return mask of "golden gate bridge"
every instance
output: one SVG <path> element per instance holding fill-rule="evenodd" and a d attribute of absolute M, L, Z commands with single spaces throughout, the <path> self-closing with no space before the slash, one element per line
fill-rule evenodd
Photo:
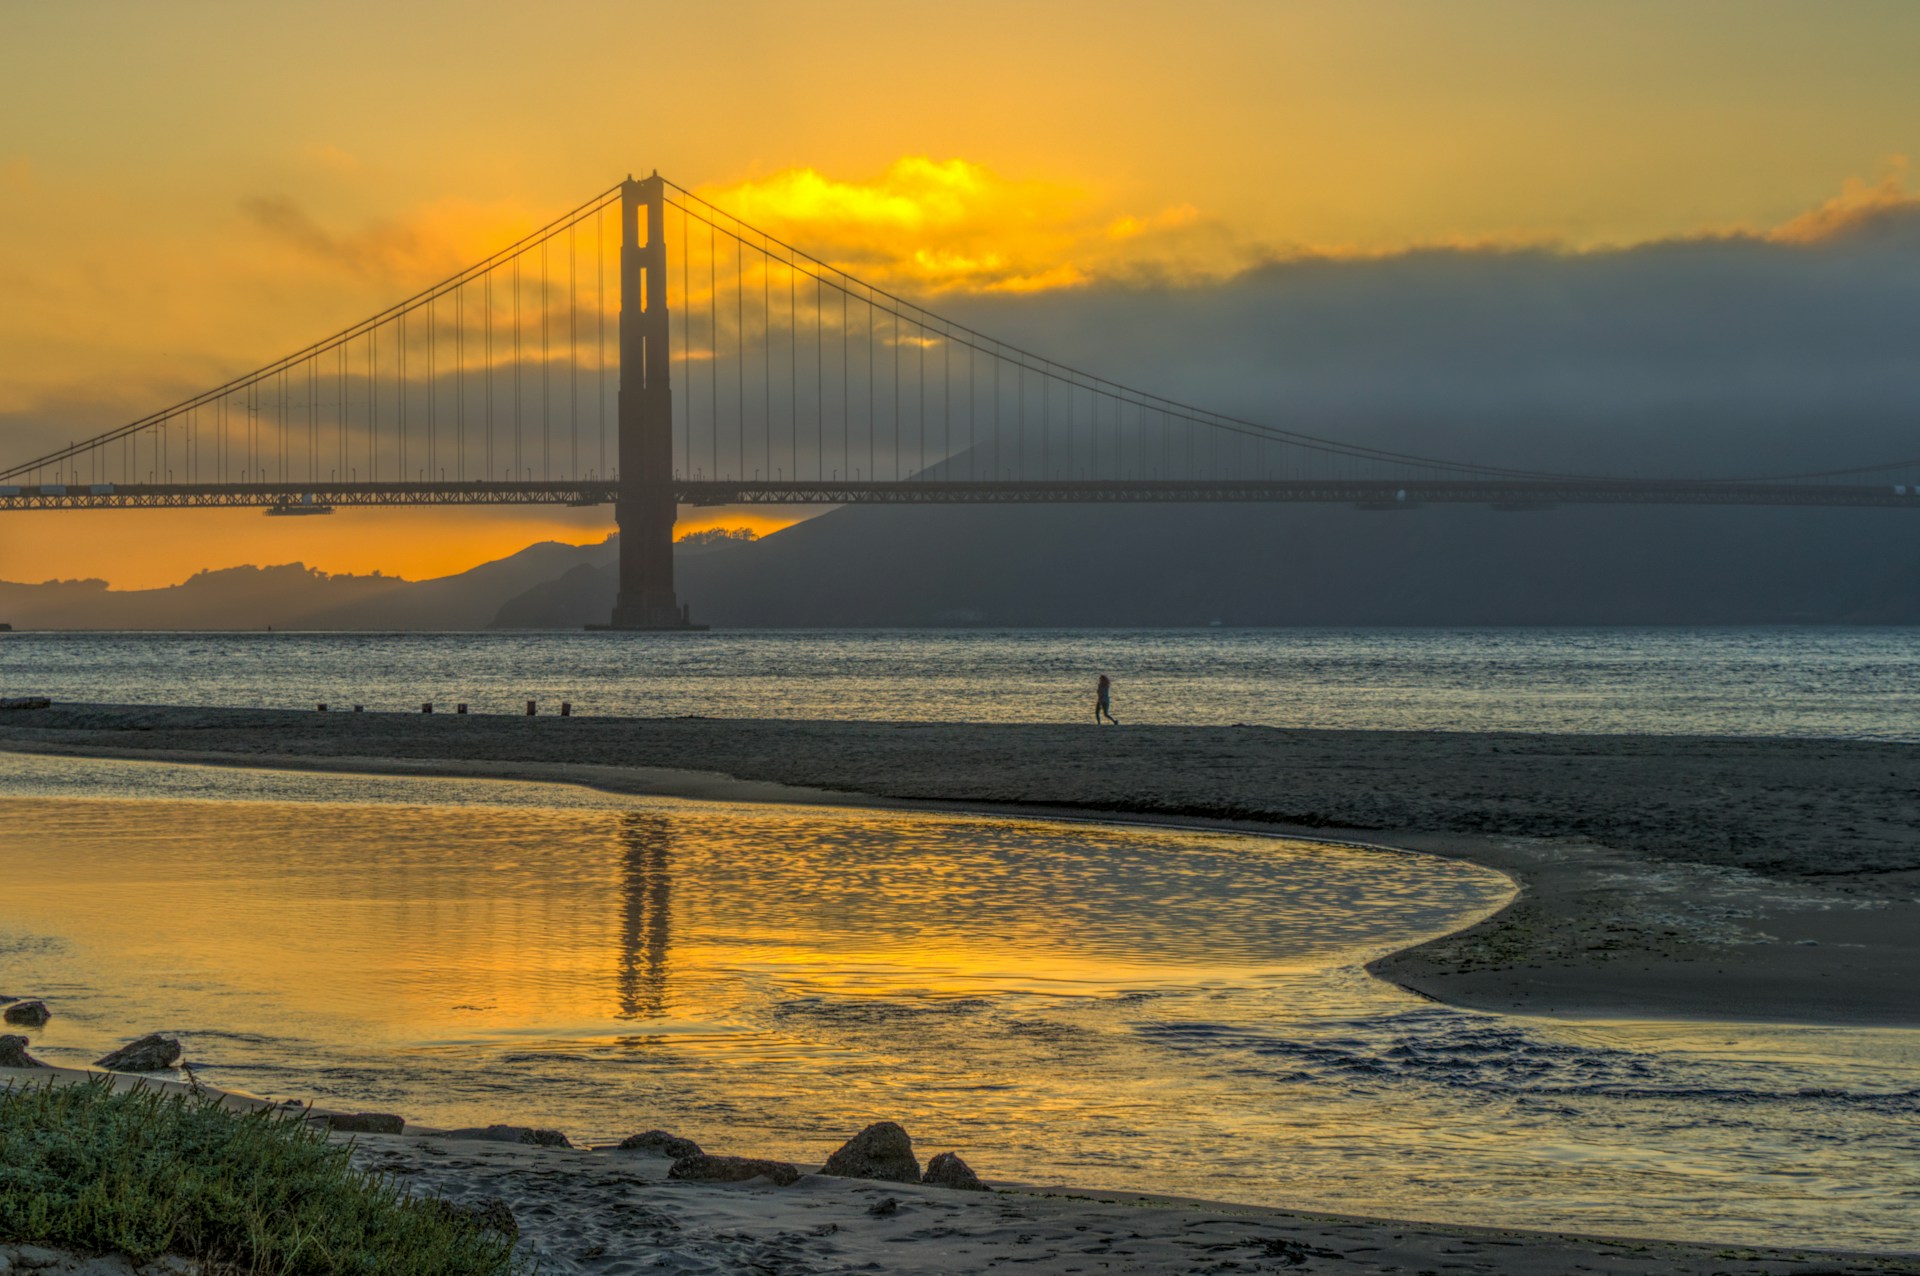
<path fill-rule="evenodd" d="M 1660 504 L 1920 508 L 1919 459 L 1816 473 L 1728 478 L 1630 478 L 1505 468 L 1369 447 L 1211 411 L 1065 365 L 952 320 L 776 238 L 658 175 L 623 181 L 482 261 L 361 322 L 244 375 L 115 429 L 0 470 L 0 510 L 260 507 L 273 516 L 320 515 L 351 506 L 612 504 L 620 530 L 620 588 L 611 629 L 677 629 L 691 624 L 673 589 L 672 532 L 680 505 L 1046 502 L 1326 502 L 1389 510 L 1458 502 L 1518 511 L 1564 504 Z"/>

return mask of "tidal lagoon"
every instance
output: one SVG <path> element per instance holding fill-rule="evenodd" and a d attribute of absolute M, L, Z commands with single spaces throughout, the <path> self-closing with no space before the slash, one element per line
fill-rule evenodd
<path fill-rule="evenodd" d="M 1508 878 L 1454 859 L 1290 839 L 1109 824 L 629 797 L 560 785 L 306 773 L 0 754 L 0 814 L 15 831 L 0 937 L 9 982 L 60 1007 L 32 1044 L 45 1063 L 82 1065 L 121 1039 L 154 1030 L 180 1037 L 199 1082 L 253 1095 L 395 1111 L 424 1126 L 467 1127 L 510 1118 L 606 1145 L 647 1124 L 808 1164 L 877 1114 L 964 1153 L 985 1176 L 1492 1226 L 1793 1245 L 1815 1230 L 1835 1248 L 1903 1248 L 1920 1181 L 1911 1128 L 1920 1107 L 1920 1031 L 1689 1021 L 1574 1021 L 1477 1013 L 1432 1003 L 1365 973 L 1367 961 L 1473 923 L 1510 901 Z"/>

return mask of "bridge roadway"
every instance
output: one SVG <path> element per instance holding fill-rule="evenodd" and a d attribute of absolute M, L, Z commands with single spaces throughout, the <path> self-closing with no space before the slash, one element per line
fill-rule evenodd
<path fill-rule="evenodd" d="M 1600 479 L 1450 479 L 1374 479 L 906 481 L 902 482 L 674 480 L 669 484 L 677 504 L 690 506 L 1041 503 L 1230 503 L 1263 502 L 1344 504 L 1370 509 L 1397 509 L 1433 504 L 1472 504 L 1523 512 L 1561 505 L 1670 505 L 1920 509 L 1920 484 Z M 613 503 L 620 490 L 616 480 L 583 481 L 459 481 L 392 483 L 40 484 L 0 485 L 0 509 L 257 508 L 279 515 L 323 514 L 340 507 L 482 505 L 600 505 Z"/>

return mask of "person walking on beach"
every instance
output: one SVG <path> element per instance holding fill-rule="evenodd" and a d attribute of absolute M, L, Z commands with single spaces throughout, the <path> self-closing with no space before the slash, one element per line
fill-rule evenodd
<path fill-rule="evenodd" d="M 1096 693 L 1095 721 L 1098 726 L 1103 716 L 1111 725 L 1118 725 L 1110 711 L 1110 681 L 1107 675 L 1101 674 L 1098 679 Z"/>

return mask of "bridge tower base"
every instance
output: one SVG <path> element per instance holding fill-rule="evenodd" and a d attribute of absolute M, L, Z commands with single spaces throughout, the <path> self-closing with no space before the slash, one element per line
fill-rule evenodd
<path fill-rule="evenodd" d="M 610 623 L 595 629 L 671 631 L 705 630 L 692 622 L 689 608 L 678 601 L 674 589 L 673 531 L 677 510 L 672 483 L 673 450 L 663 181 L 657 173 L 644 180 L 623 182 L 619 329 L 620 385 L 617 406 L 619 482 L 615 506 L 620 535 L 619 590 Z M 641 215 L 646 223 L 646 244 L 639 243 Z"/>
<path fill-rule="evenodd" d="M 705 631 L 707 626 L 693 623 L 688 606 L 677 601 L 673 583 L 673 527 L 678 513 L 671 487 L 622 496 L 616 501 L 616 518 L 620 531 L 619 588 L 610 624 L 594 629 Z"/>

